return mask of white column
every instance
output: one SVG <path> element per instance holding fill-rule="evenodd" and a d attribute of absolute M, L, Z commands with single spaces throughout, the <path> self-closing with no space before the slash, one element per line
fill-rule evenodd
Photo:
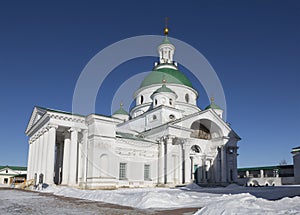
<path fill-rule="evenodd" d="M 71 143 L 70 137 L 70 133 L 69 131 L 65 131 L 64 134 L 65 138 L 64 141 L 64 145 L 63 162 L 63 167 L 62 180 L 62 184 L 63 184 L 67 185 L 69 182 L 69 171 L 70 153 L 70 141 Z"/>
<path fill-rule="evenodd" d="M 173 160 L 172 156 L 173 150 L 172 140 L 173 141 L 172 137 L 168 137 L 166 143 L 166 158 L 167 156 L 166 163 L 167 161 L 166 166 L 167 182 L 168 183 L 173 183 L 174 181 L 174 173 L 175 169 Z"/>
<path fill-rule="evenodd" d="M 46 131 L 43 136 L 44 136 L 43 139 L 43 151 L 42 166 L 42 172 L 44 175 L 44 180 L 46 176 L 47 166 L 47 156 L 48 150 L 47 152 L 48 148 L 48 131 Z"/>
<path fill-rule="evenodd" d="M 32 164 L 31 160 L 32 152 L 32 142 L 33 141 L 29 140 L 28 153 L 27 168 L 27 180 L 32 179 L 32 169 L 31 164 Z"/>
<path fill-rule="evenodd" d="M 79 145 L 78 157 L 79 161 L 78 166 L 78 182 L 85 182 L 86 164 L 86 156 L 87 152 L 86 152 L 87 134 L 87 130 L 83 130 L 85 131 L 82 131 L 82 137 L 81 141 Z"/>
<path fill-rule="evenodd" d="M 227 163 L 226 150 L 226 146 L 224 146 L 226 145 L 222 146 L 221 151 L 221 164 L 222 178 L 222 182 L 225 183 L 227 182 Z"/>
<path fill-rule="evenodd" d="M 260 177 L 263 178 L 264 178 L 264 170 L 262 168 L 260 171 Z"/>
<path fill-rule="evenodd" d="M 159 150 L 158 167 L 158 184 L 164 184 L 164 174 L 165 176 L 164 169 L 164 155 L 165 157 L 164 148 L 165 148 L 164 145 L 164 140 L 160 140 L 159 144 L 158 148 L 159 146 Z"/>
<path fill-rule="evenodd" d="M 233 178 L 234 182 L 237 182 L 238 175 L 237 166 L 237 155 L 238 157 L 237 150 L 239 148 L 235 147 L 234 150 L 234 165 L 233 174 Z"/>
<path fill-rule="evenodd" d="M 33 149 L 34 149 L 33 152 L 33 156 L 32 158 L 33 164 L 32 163 L 33 171 L 32 176 L 34 180 L 35 178 L 35 174 L 37 174 L 38 160 L 38 145 L 39 141 L 38 137 L 35 137 L 35 139 L 33 145 L 34 146 Z M 34 182 L 37 183 L 37 182 L 38 181 Z M 37 176 L 36 179 L 37 181 Z"/>
<path fill-rule="evenodd" d="M 179 155 L 178 162 L 178 174 L 179 172 L 178 176 L 179 184 L 182 184 L 183 172 L 183 166 L 182 153 L 183 155 L 182 148 L 182 144 L 184 144 L 180 142 L 178 146 L 179 153 L 177 154 Z"/>
<path fill-rule="evenodd" d="M 44 137 L 42 133 L 41 136 L 39 138 L 39 154 L 38 169 L 38 177 L 42 172 L 43 174 L 42 169 L 42 163 L 44 159 L 43 155 L 43 151 L 44 143 L 43 144 Z"/>
<path fill-rule="evenodd" d="M 37 164 L 38 160 L 36 159 L 38 159 L 37 154 L 37 149 L 38 139 L 35 139 L 33 143 L 33 148 L 32 163 L 32 169 L 33 167 L 32 172 L 32 177 L 34 178 L 35 173 L 37 173 Z"/>
<path fill-rule="evenodd" d="M 54 182 L 53 178 L 54 176 L 54 166 L 55 152 L 56 134 L 56 130 L 58 126 L 54 125 L 49 125 L 48 138 L 48 146 L 47 161 L 47 165 L 46 163 L 47 169 L 46 174 L 45 183 L 49 184 L 53 184 Z"/>
<path fill-rule="evenodd" d="M 88 130 L 85 130 L 83 133 L 84 149 L 84 161 L 83 168 L 84 166 L 83 178 L 83 182 L 85 182 L 85 187 L 86 185 L 87 179 L 88 163 Z"/>
<path fill-rule="evenodd" d="M 72 128 L 70 129 L 71 133 L 71 137 L 70 152 L 70 160 L 69 171 L 69 185 L 71 186 L 75 186 L 77 183 L 77 174 L 78 156 L 78 131 L 81 131 L 78 129 Z"/>
<path fill-rule="evenodd" d="M 77 175 L 77 183 L 81 182 L 82 178 L 82 170 L 83 172 L 82 165 L 83 159 L 82 155 L 83 145 L 82 138 L 81 141 L 78 139 L 78 150 L 77 154 L 78 156 Z"/>
<path fill-rule="evenodd" d="M 191 174 L 192 174 L 191 171 L 191 166 L 190 151 L 190 145 L 186 144 L 185 149 L 185 165 L 184 163 L 185 167 L 185 183 L 190 183 L 192 181 Z"/>

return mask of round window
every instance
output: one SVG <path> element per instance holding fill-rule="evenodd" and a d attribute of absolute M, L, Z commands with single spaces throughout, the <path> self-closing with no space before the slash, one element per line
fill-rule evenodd
<path fill-rule="evenodd" d="M 175 117 L 172 113 L 170 116 L 169 114 L 169 118 L 172 120 L 176 118 Z"/>

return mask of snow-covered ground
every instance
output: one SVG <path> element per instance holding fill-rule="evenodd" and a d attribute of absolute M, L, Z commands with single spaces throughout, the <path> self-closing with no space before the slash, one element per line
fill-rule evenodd
<path fill-rule="evenodd" d="M 230 185 L 225 188 L 202 188 L 194 184 L 192 184 L 180 189 L 157 188 L 105 190 L 82 190 L 65 187 L 49 187 L 40 192 L 52 193 L 59 196 L 72 197 L 96 201 L 100 201 L 143 209 L 148 209 L 153 208 L 157 209 L 186 208 L 200 208 L 196 214 L 300 214 L 300 186 L 263 187 L 242 187 L 235 185 Z"/>

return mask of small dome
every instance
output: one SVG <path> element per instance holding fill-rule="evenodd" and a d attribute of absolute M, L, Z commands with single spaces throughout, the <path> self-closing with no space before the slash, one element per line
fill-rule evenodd
<path fill-rule="evenodd" d="M 155 90 L 151 96 L 152 100 L 153 98 L 153 96 L 158 93 L 170 93 L 174 94 L 177 99 L 177 96 L 175 92 L 169 88 L 165 86 L 167 85 L 163 84 L 162 87 L 158 88 L 156 91 Z"/>
<path fill-rule="evenodd" d="M 164 92 L 170 93 L 174 93 L 174 94 L 176 93 L 169 88 L 165 86 L 167 85 L 163 84 L 162 87 L 159 88 L 152 94 Z"/>
<path fill-rule="evenodd" d="M 180 71 L 175 69 L 167 68 L 162 68 L 153 71 L 148 75 L 146 77 L 143 81 L 140 86 L 140 88 L 148 86 L 155 84 L 161 84 L 161 80 L 165 80 L 168 84 L 169 83 L 184 85 L 190 87 L 192 87 L 192 85 L 188 78 Z"/>
<path fill-rule="evenodd" d="M 221 108 L 217 105 L 214 103 L 211 104 L 204 109 L 206 110 L 211 108 L 214 109 L 218 109 L 222 110 L 222 108 Z"/>
<path fill-rule="evenodd" d="M 125 115 L 129 116 L 129 113 L 123 109 L 122 105 L 120 108 L 120 109 L 113 113 L 113 115 L 120 114 L 121 115 Z"/>
<path fill-rule="evenodd" d="M 205 110 L 212 108 L 213 109 L 217 109 L 222 110 L 222 108 L 221 108 L 217 105 L 216 105 L 214 101 L 214 97 L 212 97 L 211 100 L 211 104 L 206 107 Z"/>

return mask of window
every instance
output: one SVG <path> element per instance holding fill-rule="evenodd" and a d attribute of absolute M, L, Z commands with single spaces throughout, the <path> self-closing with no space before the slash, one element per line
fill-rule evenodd
<path fill-rule="evenodd" d="M 157 99 L 155 99 L 155 105 L 157 105 Z"/>
<path fill-rule="evenodd" d="M 127 168 L 127 164 L 125 163 L 120 163 L 119 174 L 119 179 L 121 180 L 128 179 L 126 178 Z"/>
<path fill-rule="evenodd" d="M 6 173 L 8 173 L 8 170 L 6 168 Z"/>
<path fill-rule="evenodd" d="M 144 167 L 144 180 L 150 180 L 150 165 L 149 164 L 145 164 Z"/>
<path fill-rule="evenodd" d="M 169 99 L 169 103 L 171 106 L 173 102 L 172 99 Z"/>
<path fill-rule="evenodd" d="M 185 99 L 188 104 L 189 101 L 189 94 L 185 94 Z"/>
<path fill-rule="evenodd" d="M 155 116 L 154 114 L 152 118 L 154 119 L 152 120 L 154 120 L 158 119 L 157 118 L 156 114 Z"/>
<path fill-rule="evenodd" d="M 143 104 L 144 99 L 143 95 L 141 95 L 140 100 L 140 104 Z"/>

